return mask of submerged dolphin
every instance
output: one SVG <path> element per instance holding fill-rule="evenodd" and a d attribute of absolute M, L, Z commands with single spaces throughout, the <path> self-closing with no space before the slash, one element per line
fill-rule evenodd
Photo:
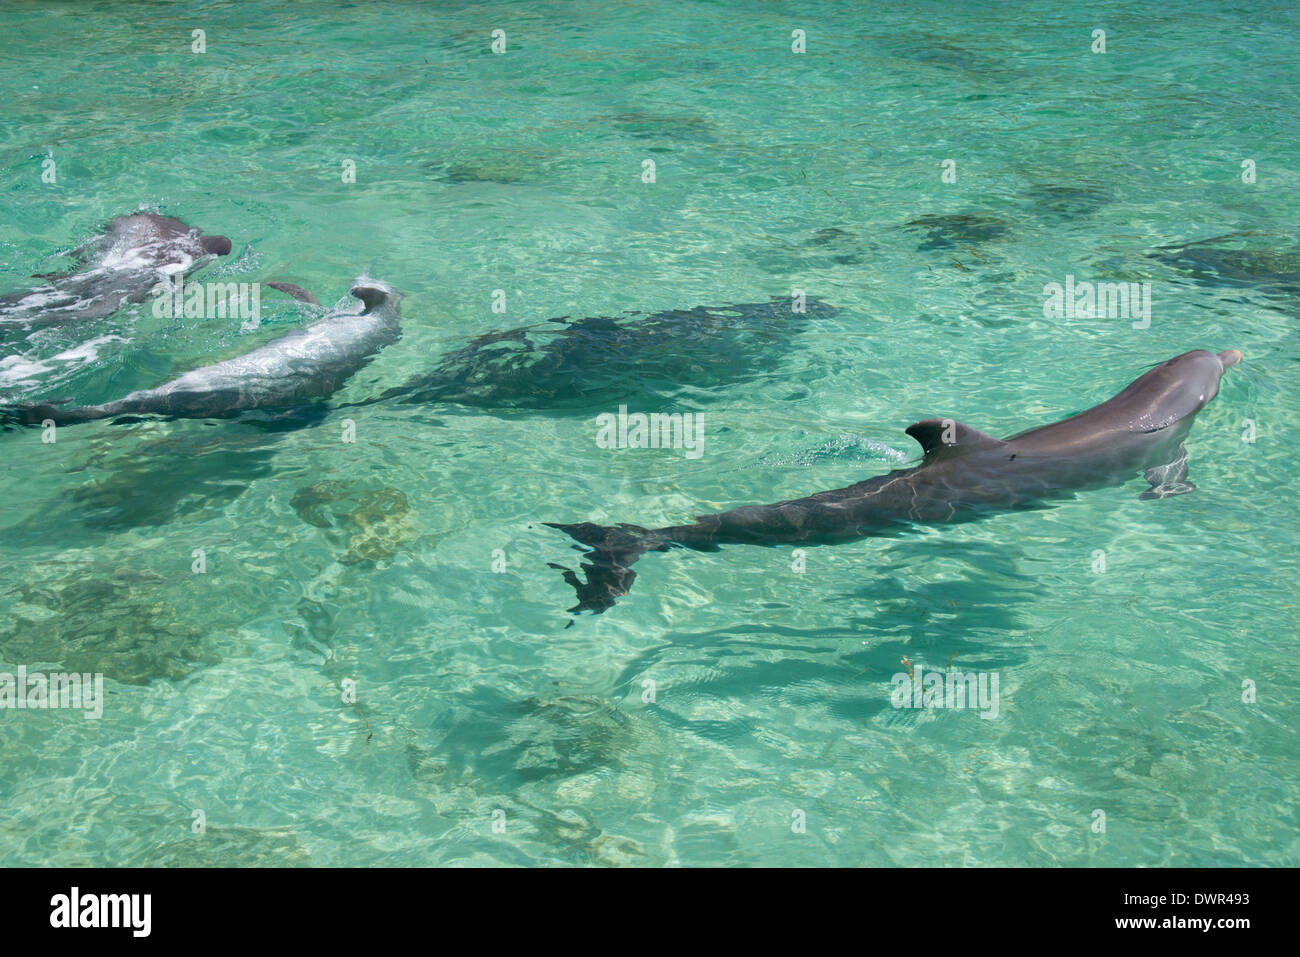
<path fill-rule="evenodd" d="M 1197 350 L 1172 358 L 1136 379 L 1115 397 L 1073 417 L 1000 440 L 950 419 L 931 419 L 915 423 L 906 430 L 925 450 L 922 464 L 800 499 L 700 516 L 694 524 L 649 530 L 633 525 L 551 524 L 593 550 L 584 557 L 585 583 L 574 572 L 554 564 L 578 593 L 578 604 L 569 611 L 603 612 L 628 591 L 636 575 L 630 566 L 645 552 L 681 547 L 711 552 L 723 544 L 829 544 L 885 533 L 911 523 L 950 523 L 973 520 L 993 511 L 1024 508 L 1083 489 L 1119 484 L 1141 471 L 1151 487 L 1140 498 L 1159 498 L 1191 491 L 1183 442 L 1197 413 L 1218 394 L 1221 374 L 1243 357 L 1236 349 L 1219 353 Z"/>
<path fill-rule="evenodd" d="M 295 329 L 243 355 L 193 370 L 156 388 L 134 392 L 121 399 L 103 404 L 65 409 L 49 402 L 0 409 L 0 421 L 35 426 L 49 420 L 61 425 L 119 416 L 152 415 L 195 418 L 224 417 L 252 410 L 287 411 L 311 405 L 332 395 L 380 350 L 400 337 L 398 304 L 402 295 L 385 283 L 361 277 L 349 291 L 366 305 L 362 312 L 336 310 L 304 327 Z"/>
<path fill-rule="evenodd" d="M 633 319 L 602 317 L 556 319 L 530 327 L 481 335 L 459 350 L 442 355 L 436 368 L 390 389 L 371 401 L 395 400 L 405 403 L 452 403 L 481 409 L 579 414 L 629 401 L 670 401 L 681 392 L 680 382 L 690 381 L 695 399 L 704 390 L 757 377 L 786 359 L 791 340 L 809 320 L 834 316 L 837 308 L 810 297 L 796 313 L 788 299 L 660 312 Z"/>
<path fill-rule="evenodd" d="M 186 276 L 214 258 L 231 252 L 231 241 L 223 236 L 206 236 L 178 219 L 151 213 L 137 213 L 111 219 L 102 234 L 74 252 L 78 265 L 70 273 L 38 275 L 49 284 L 0 296 L 0 334 L 31 330 L 39 327 L 108 317 L 128 302 L 143 302 L 163 280 L 179 273 Z"/>
<path fill-rule="evenodd" d="M 1180 245 L 1159 247 L 1150 257 L 1179 270 L 1201 285 L 1224 287 L 1256 287 L 1266 294 L 1289 298 L 1300 293 L 1300 247 L 1272 244 L 1241 248 L 1235 246 L 1241 238 L 1259 234 L 1243 231 Z"/>

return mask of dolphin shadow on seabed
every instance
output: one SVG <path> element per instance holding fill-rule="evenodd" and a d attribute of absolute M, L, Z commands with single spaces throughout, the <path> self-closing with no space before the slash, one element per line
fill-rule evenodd
<path fill-rule="evenodd" d="M 987 244 L 1005 241 L 1012 236 L 1011 224 L 1006 220 L 986 212 L 974 211 L 956 214 L 923 216 L 905 223 L 903 228 L 911 231 L 924 233 L 924 241 L 917 246 L 918 251 L 948 251 L 979 248 Z"/>
<path fill-rule="evenodd" d="M 130 528 L 165 526 L 175 521 L 200 521 L 214 516 L 245 493 L 259 479 L 273 474 L 275 458 L 283 436 L 241 423 L 217 430 L 190 423 L 161 434 L 138 434 L 128 430 L 109 441 L 91 441 L 86 459 L 73 470 L 85 478 L 33 506 L 26 517 L 2 530 L 8 544 L 15 546 L 46 542 L 74 525 L 91 532 L 110 533 Z"/>

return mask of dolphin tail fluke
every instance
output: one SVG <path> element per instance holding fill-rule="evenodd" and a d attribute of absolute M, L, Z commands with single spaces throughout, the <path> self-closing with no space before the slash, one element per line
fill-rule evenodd
<path fill-rule="evenodd" d="M 567 611 L 573 613 L 588 611 L 598 615 L 613 606 L 620 597 L 627 594 L 636 576 L 631 567 L 646 551 L 664 550 L 669 546 L 649 530 L 633 525 L 603 526 L 592 523 L 563 524 L 543 523 L 565 532 L 581 544 L 591 548 L 580 565 L 587 579 L 582 581 L 574 571 L 552 562 L 547 565 L 562 572 L 566 582 L 574 588 L 579 602 Z"/>

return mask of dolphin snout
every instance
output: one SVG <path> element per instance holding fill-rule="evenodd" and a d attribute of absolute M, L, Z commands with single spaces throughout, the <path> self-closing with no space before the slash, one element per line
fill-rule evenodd
<path fill-rule="evenodd" d="M 1242 361 L 1244 357 L 1241 351 L 1234 349 L 1229 349 L 1217 355 L 1225 369 Z"/>

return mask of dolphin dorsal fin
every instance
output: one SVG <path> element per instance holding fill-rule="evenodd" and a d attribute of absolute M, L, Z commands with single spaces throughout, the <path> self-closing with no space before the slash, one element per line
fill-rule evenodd
<path fill-rule="evenodd" d="M 921 446 L 927 458 L 950 449 L 956 451 L 968 451 L 985 448 L 994 448 L 1004 444 L 1001 440 L 952 419 L 940 419 L 936 418 L 915 422 L 906 429 L 906 433 L 916 439 Z"/>
<path fill-rule="evenodd" d="M 369 314 L 388 302 L 394 302 L 400 299 L 401 295 L 385 283 L 363 277 L 358 278 L 349 291 L 352 296 L 361 300 L 366 305 L 363 314 Z"/>

